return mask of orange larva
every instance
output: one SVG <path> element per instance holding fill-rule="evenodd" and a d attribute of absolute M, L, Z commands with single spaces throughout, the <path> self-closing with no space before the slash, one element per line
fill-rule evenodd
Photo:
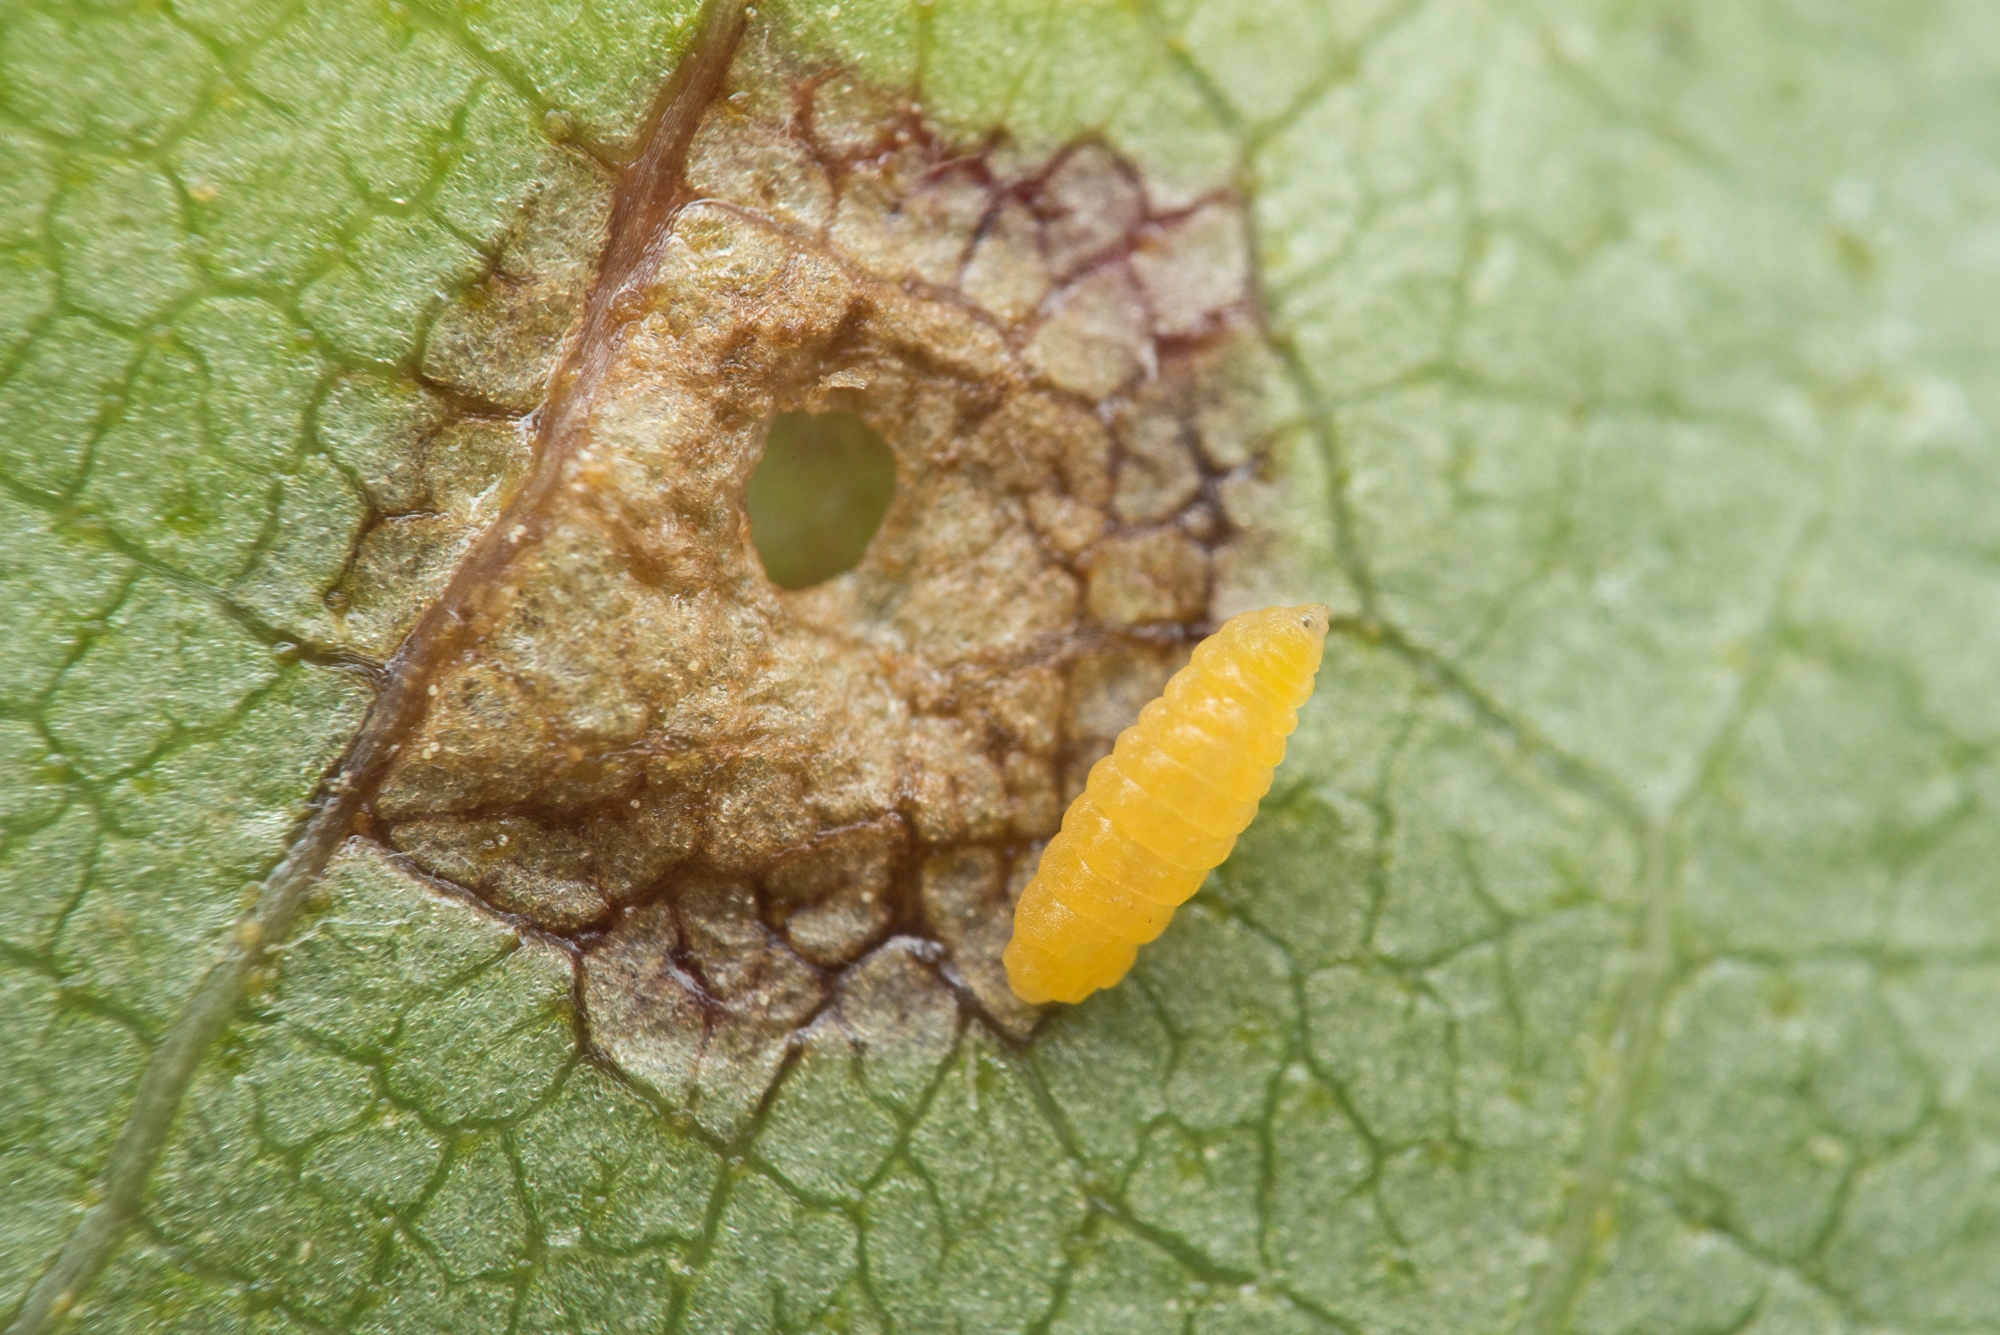
<path fill-rule="evenodd" d="M 1024 1002 L 1075 1002 L 1122 979 L 1136 958 L 1136 947 L 1157 937 L 1178 908 L 1225 857 L 1253 818 L 1296 725 L 1296 710 L 1312 693 L 1328 626 L 1328 607 L 1310 604 L 1250 611 L 1232 618 L 1196 648 L 1190 660 L 1089 773 L 1085 790 L 1069 808 L 1015 909 L 1013 935 L 1003 954 L 1011 988 Z"/>

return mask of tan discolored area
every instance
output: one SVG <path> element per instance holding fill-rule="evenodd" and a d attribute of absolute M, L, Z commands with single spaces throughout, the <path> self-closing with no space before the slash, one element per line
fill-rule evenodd
<path fill-rule="evenodd" d="M 1244 222 L 1233 198 L 1158 208 L 1134 168 L 1096 142 L 1023 163 L 1000 147 L 962 152 L 931 136 L 916 109 L 831 72 L 788 64 L 752 36 L 694 132 L 673 220 L 615 292 L 589 297 L 596 248 L 617 225 L 605 179 L 582 168 L 532 201 L 495 274 L 437 322 L 405 429 L 422 444 L 403 510 L 381 506 L 335 607 L 353 646 L 384 655 L 422 610 L 410 588 L 442 580 L 482 527 L 490 553 L 451 652 L 430 667 L 421 722 L 403 736 L 362 818 L 366 831 L 425 871 L 576 945 L 590 1041 L 621 1068 L 722 1135 L 743 1124 L 805 1025 L 855 1009 L 883 1032 L 969 1009 L 1018 1036 L 1037 1018 L 1009 994 L 999 962 L 1015 897 L 1085 773 L 1207 628 L 1250 597 L 1231 582 L 1261 539 L 1253 521 L 1277 430 L 1266 385 L 1277 375 L 1250 308 Z M 814 588 L 786 593 L 766 578 L 750 539 L 743 494 L 774 415 L 795 410 L 858 413 L 896 452 L 897 493 L 857 568 Z M 529 510 L 507 500 L 525 472 L 539 412 L 574 424 Z M 573 346 L 541 409 L 527 388 L 552 374 L 555 330 Z"/>

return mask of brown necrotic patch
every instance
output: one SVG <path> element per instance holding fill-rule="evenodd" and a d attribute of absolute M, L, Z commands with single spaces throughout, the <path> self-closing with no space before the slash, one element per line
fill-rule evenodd
<path fill-rule="evenodd" d="M 458 590 L 448 646 L 427 662 L 422 717 L 402 736 L 363 817 L 369 833 L 428 871 L 578 947 L 589 1037 L 613 1062 L 720 1132 L 737 1124 L 762 1094 L 799 1028 L 865 981 L 878 1011 L 967 1006 L 1016 1035 L 1036 1018 L 1009 994 L 999 962 L 1015 896 L 1085 773 L 1206 628 L 1241 601 L 1230 582 L 1256 535 L 1239 503 L 1262 469 L 1258 384 L 1268 361 L 1248 305 L 1243 214 L 1227 195 L 1162 205 L 1133 166 L 1099 142 L 1076 143 L 1038 163 L 942 143 L 905 101 L 777 55 L 753 35 L 699 119 L 668 206 L 629 206 L 610 176 L 583 165 L 531 202 L 493 277 L 443 320 L 425 361 L 431 410 L 404 508 L 385 506 L 348 579 L 346 617 L 378 644 L 413 622 L 419 600 L 383 598 L 384 570 L 407 567 Z M 830 580 L 773 579 L 757 553 L 745 497 L 765 448 L 791 448 L 799 414 L 863 425 L 893 452 L 893 496 L 858 561 Z"/>

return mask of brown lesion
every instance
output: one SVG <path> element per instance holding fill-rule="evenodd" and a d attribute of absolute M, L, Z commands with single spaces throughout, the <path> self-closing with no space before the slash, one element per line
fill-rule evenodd
<path fill-rule="evenodd" d="M 408 633 L 398 659 L 420 698 L 360 816 L 362 829 L 424 870 L 577 945 L 590 1040 L 623 1069 L 724 1132 L 754 1107 L 796 1033 L 862 977 L 924 990 L 1019 1035 L 1037 1018 L 1008 993 L 998 958 L 1018 890 L 1087 770 L 1213 621 L 1243 598 L 1231 580 L 1261 539 L 1244 501 L 1266 468 L 1265 352 L 1249 302 L 1243 212 L 1234 197 L 1156 204 L 1136 168 L 1094 141 L 1024 164 L 999 143 L 966 152 L 935 137 L 908 101 L 781 52 L 753 30 L 697 123 L 672 190 L 577 169 L 530 201 L 492 276 L 438 322 L 423 363 L 440 408 L 412 436 L 423 444 L 409 508 L 380 514 L 341 590 L 350 640 L 363 648 Z M 898 489 L 859 566 L 822 585 L 787 593 L 767 579 L 750 540 L 742 497 L 773 416 L 791 410 L 858 413 L 894 447 Z M 440 602 L 385 601 L 396 571 L 429 570 Z"/>

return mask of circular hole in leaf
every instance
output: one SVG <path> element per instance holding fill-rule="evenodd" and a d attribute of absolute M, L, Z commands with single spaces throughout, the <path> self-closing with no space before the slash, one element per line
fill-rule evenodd
<path fill-rule="evenodd" d="M 887 443 L 856 414 L 842 411 L 819 414 L 790 412 L 778 415 L 768 433 L 762 458 L 749 479 L 746 502 L 753 543 L 769 578 L 780 588 L 796 590 L 820 583 L 856 567 L 881 523 L 896 487 L 895 455 Z"/>

